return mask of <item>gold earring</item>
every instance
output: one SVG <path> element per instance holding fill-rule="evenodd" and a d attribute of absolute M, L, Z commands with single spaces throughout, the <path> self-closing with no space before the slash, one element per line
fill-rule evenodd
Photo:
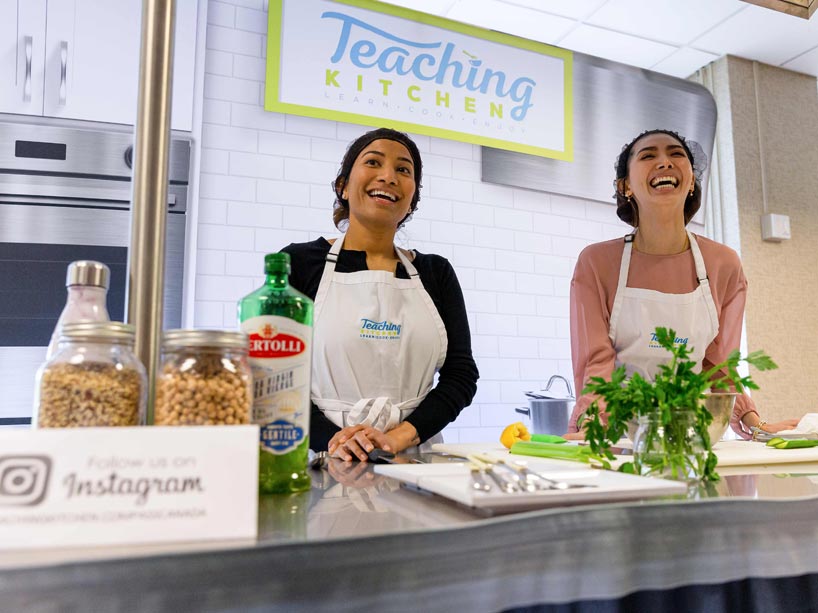
<path fill-rule="evenodd" d="M 695 187 L 691 187 L 690 191 L 689 192 L 689 196 L 692 197 L 694 195 Z"/>

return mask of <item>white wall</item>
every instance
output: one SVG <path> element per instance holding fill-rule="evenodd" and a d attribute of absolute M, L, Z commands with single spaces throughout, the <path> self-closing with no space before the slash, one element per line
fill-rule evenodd
<path fill-rule="evenodd" d="M 570 280 L 578 252 L 589 243 L 623 235 L 628 228 L 617 219 L 613 205 L 480 182 L 480 147 L 469 144 L 413 135 L 423 155 L 424 175 L 419 210 L 398 237 L 399 245 L 445 256 L 452 262 L 464 291 L 471 326 L 473 350 L 481 375 L 474 403 L 444 432 L 447 442 L 496 442 L 502 427 L 522 417 L 514 413 L 514 406 L 527 406 L 523 391 L 541 388 L 553 373 L 572 379 L 569 342 L 568 303 Z M 228 0 L 209 2 L 202 123 L 194 323 L 196 327 L 235 327 L 235 302 L 262 281 L 263 255 L 291 242 L 338 235 L 331 221 L 333 193 L 330 187 L 347 144 L 369 128 L 336 122 L 263 112 L 266 7 L 261 0 Z"/>

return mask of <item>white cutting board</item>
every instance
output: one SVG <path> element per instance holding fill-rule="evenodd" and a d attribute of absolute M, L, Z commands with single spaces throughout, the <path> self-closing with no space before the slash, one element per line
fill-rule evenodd
<path fill-rule="evenodd" d="M 797 464 L 799 469 L 812 470 L 805 465 L 812 463 L 816 464 L 813 471 L 818 472 L 818 447 L 798 449 L 776 449 L 761 442 L 737 440 L 730 440 L 717 442 L 713 450 L 718 460 L 718 467 L 781 465 Z M 449 444 L 434 444 L 433 450 L 462 456 L 474 453 L 485 453 L 497 457 L 509 457 L 508 450 L 499 443 Z M 588 468 L 586 464 L 548 459 L 562 470 L 580 470 Z M 618 456 L 623 461 L 632 461 L 632 456 Z M 615 461 L 611 463 L 614 468 L 621 462 Z"/>
<path fill-rule="evenodd" d="M 490 443 L 472 443 L 454 444 L 441 443 L 432 445 L 433 451 L 446 453 L 457 456 L 462 457 L 473 454 L 485 454 L 500 459 L 506 459 L 510 457 L 520 460 L 532 458 L 532 456 L 511 455 L 506 447 L 499 443 L 494 444 Z M 562 470 L 583 470 L 588 469 L 588 465 L 581 462 L 577 462 L 547 458 L 538 458 L 538 460 L 550 463 L 555 469 Z"/>
<path fill-rule="evenodd" d="M 518 460 L 528 460 L 536 457 L 538 461 L 549 463 L 554 470 L 566 471 L 575 470 L 579 471 L 588 469 L 589 465 L 583 462 L 545 458 L 537 456 L 519 455 L 512 455 L 506 447 L 499 443 L 471 443 L 455 444 L 439 443 L 432 446 L 433 451 L 446 453 L 463 458 L 471 454 L 485 454 L 500 459 L 511 457 Z M 632 456 L 617 456 L 616 460 L 611 461 L 611 466 L 615 471 L 621 463 L 632 460 Z M 577 444 L 569 441 L 566 445 Z"/>
<path fill-rule="evenodd" d="M 410 488 L 434 493 L 471 508 L 494 513 L 502 513 L 565 505 L 604 503 L 686 493 L 688 487 L 684 483 L 638 476 L 604 470 L 591 469 L 584 465 L 577 469 L 564 470 L 565 461 L 561 463 L 560 470 L 554 470 L 554 463 L 540 458 L 525 458 L 528 468 L 551 479 L 589 486 L 562 490 L 553 489 L 530 492 L 505 493 L 495 486 L 489 491 L 475 491 L 469 466 L 465 463 L 454 462 L 446 463 L 375 465 L 375 472 L 405 482 Z"/>
<path fill-rule="evenodd" d="M 713 450 L 718 459 L 718 467 L 758 465 L 816 463 L 816 470 L 818 470 L 818 447 L 798 449 L 778 449 L 771 447 L 767 447 L 765 443 L 750 441 L 720 441 L 714 446 Z"/>
<path fill-rule="evenodd" d="M 499 443 L 465 443 L 459 444 L 439 443 L 432 446 L 433 451 L 438 452 L 446 453 L 464 458 L 468 455 L 475 454 L 486 454 L 492 457 L 501 458 L 507 458 L 511 455 L 506 447 Z"/>

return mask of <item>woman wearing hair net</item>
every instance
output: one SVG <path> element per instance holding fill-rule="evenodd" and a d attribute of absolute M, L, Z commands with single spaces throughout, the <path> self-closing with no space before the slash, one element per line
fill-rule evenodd
<path fill-rule="evenodd" d="M 738 255 L 726 246 L 690 232 L 686 227 L 701 205 L 700 177 L 705 163 L 704 154 L 696 144 L 669 130 L 651 130 L 641 134 L 624 147 L 616 163 L 616 196 L 618 217 L 635 228 L 633 232 L 622 238 L 590 245 L 580 253 L 571 285 L 571 344 L 576 386 L 580 391 L 591 376 L 609 378 L 616 367 L 625 364 L 629 375 L 637 372 L 649 379 L 655 375 L 664 356 L 650 345 L 651 334 L 658 325 L 671 328 L 694 349 L 690 357 L 706 369 L 725 360 L 732 350 L 739 348 L 746 296 L 747 284 Z M 761 419 L 749 395 L 738 396 L 730 423 L 735 432 L 748 439 L 753 426 L 772 433 L 796 426 L 798 419 L 769 424 Z M 579 398 L 569 423 L 569 434 L 581 431 L 586 410 L 594 398 L 588 394 Z"/>

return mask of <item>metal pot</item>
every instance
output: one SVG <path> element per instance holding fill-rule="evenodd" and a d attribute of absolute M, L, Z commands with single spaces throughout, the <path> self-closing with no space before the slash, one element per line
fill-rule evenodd
<path fill-rule="evenodd" d="M 516 412 L 528 416 L 531 422 L 531 431 L 536 434 L 553 434 L 560 435 L 568 432 L 568 422 L 575 400 L 570 383 L 562 376 L 554 375 L 549 380 L 545 389 L 540 392 L 525 392 L 529 402 L 529 408 L 515 408 Z M 568 391 L 567 397 L 553 398 L 553 394 L 547 394 L 556 378 L 563 381 Z"/>

